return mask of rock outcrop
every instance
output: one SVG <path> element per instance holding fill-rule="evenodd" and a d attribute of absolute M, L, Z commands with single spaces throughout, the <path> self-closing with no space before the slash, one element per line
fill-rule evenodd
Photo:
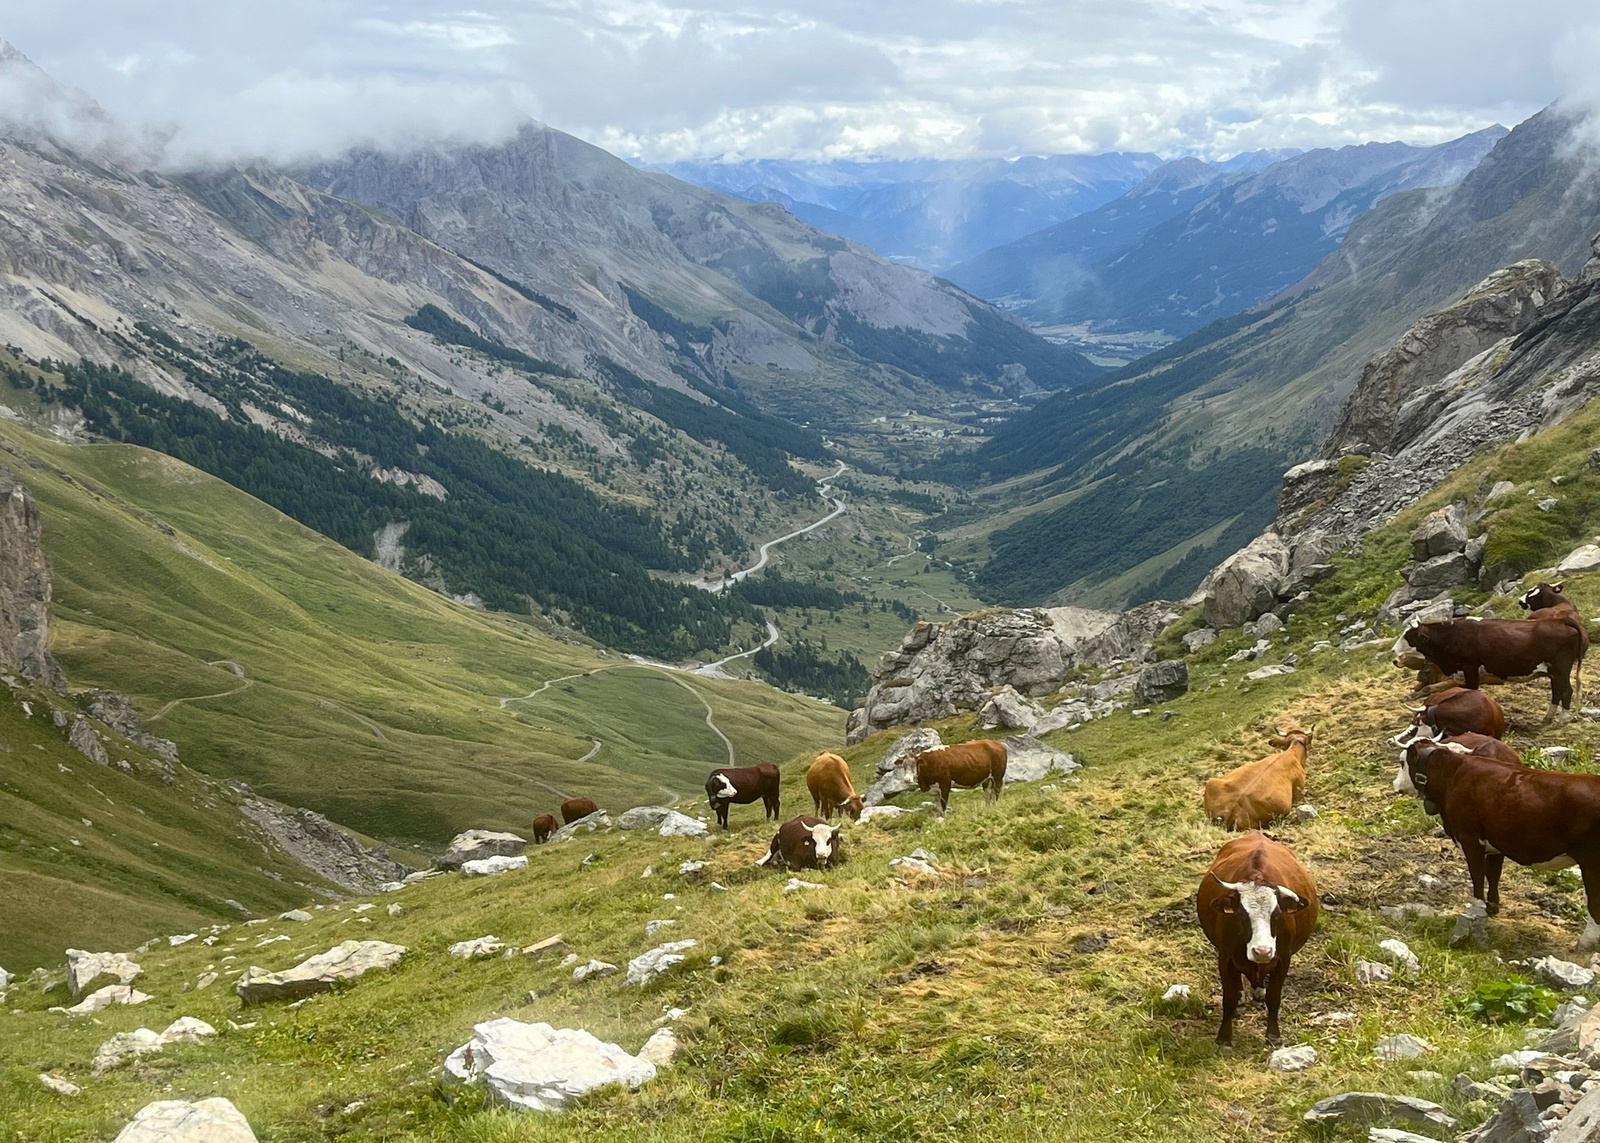
<path fill-rule="evenodd" d="M 1153 602 L 1123 613 L 1071 607 L 982 610 L 943 624 L 921 622 L 912 627 L 897 650 L 885 654 L 873 670 L 874 683 L 862 707 L 851 714 L 847 740 L 853 744 L 882 729 L 937 719 L 983 706 L 997 689 L 1011 687 L 1020 697 L 1054 693 L 1068 673 L 1082 667 L 1143 659 L 1160 630 L 1175 617 L 1171 603 Z"/>
<path fill-rule="evenodd" d="M 75 949 L 66 949 L 67 983 L 70 995 L 76 1000 L 81 997 L 87 987 L 103 975 L 113 976 L 118 984 L 129 985 L 142 974 L 144 970 L 125 953 L 102 952 L 98 953 Z"/>
<path fill-rule="evenodd" d="M 526 1110 L 558 1112 L 589 1091 L 617 1084 L 635 1088 L 655 1078 L 657 1066 L 581 1029 L 557 1029 L 546 1023 L 524 1023 L 506 1017 L 475 1025 L 473 1037 L 445 1059 L 443 1085 L 447 1095 L 464 1087 L 482 1086 L 490 1102 Z"/>
<path fill-rule="evenodd" d="M 528 844 L 525 839 L 513 833 L 473 829 L 456 835 L 449 844 L 446 851 L 435 863 L 437 868 L 445 870 L 459 870 L 466 862 L 480 860 L 495 856 L 514 857 L 522 854 Z"/>
<path fill-rule="evenodd" d="M 115 1138 L 114 1143 L 257 1143 L 256 1137 L 247 1120 L 229 1100 L 220 1096 L 196 1101 L 166 1100 L 151 1103 L 142 1108 Z"/>
<path fill-rule="evenodd" d="M 1290 550 L 1283 538 L 1270 529 L 1218 565 L 1208 577 L 1204 587 L 1203 616 L 1208 628 L 1219 629 L 1237 627 L 1269 612 L 1278 605 L 1290 568 Z"/>
<path fill-rule="evenodd" d="M 342 943 L 324 953 L 311 957 L 292 968 L 281 972 L 271 972 L 252 965 L 236 982 L 235 991 L 246 1004 L 277 1000 L 293 1000 L 331 990 L 336 982 L 352 980 L 371 970 L 386 970 L 396 966 L 406 951 L 406 947 L 381 941 L 350 941 Z"/>
<path fill-rule="evenodd" d="M 0 467 L 0 665 L 16 671 L 31 682 L 42 682 L 61 692 L 68 686 L 64 675 L 48 649 L 48 618 L 52 595 L 51 566 L 41 547 L 42 520 L 32 495 L 5 469 Z"/>
<path fill-rule="evenodd" d="M 400 881 L 411 871 L 407 867 L 390 859 L 386 847 L 369 849 L 321 814 L 311 810 L 280 805 L 247 796 L 240 804 L 240 811 L 267 831 L 282 849 L 308 868 L 334 884 L 359 894 L 375 894 L 384 884 Z"/>

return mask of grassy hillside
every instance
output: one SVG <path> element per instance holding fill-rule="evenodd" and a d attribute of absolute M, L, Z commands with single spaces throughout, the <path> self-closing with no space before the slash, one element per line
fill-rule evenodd
<path fill-rule="evenodd" d="M 1491 1110 L 1450 1093 L 1448 1079 L 1461 1070 L 1483 1079 L 1492 1056 L 1525 1045 L 1523 1026 L 1482 1024 L 1459 1007 L 1477 986 L 1512 979 L 1514 958 L 1571 952 L 1583 922 L 1578 878 L 1507 868 L 1504 912 L 1490 923 L 1493 952 L 1450 950 L 1451 914 L 1468 895 L 1463 862 L 1418 805 L 1388 790 L 1408 685 L 1381 647 L 1311 650 L 1370 614 L 1396 581 L 1408 533 L 1424 511 L 1500 477 L 1546 487 L 1552 474 L 1575 504 L 1565 527 L 1593 531 L 1600 519 L 1579 467 L 1600 409 L 1476 462 L 1345 560 L 1272 651 L 1300 656 L 1296 673 L 1251 685 L 1227 656 L 1250 639 L 1239 633 L 1191 658 L 1192 686 L 1166 720 L 1118 715 L 1054 739 L 1086 765 L 1075 777 L 1011 789 L 991 808 L 975 792 L 956 796 L 950 815 L 849 827 L 840 869 L 806 876 L 827 888 L 784 895 L 783 876 L 753 867 L 771 832 L 754 809 L 735 808 L 733 832 L 698 841 L 613 832 L 532 851 L 530 871 L 482 881 L 442 878 L 384 898 L 365 916 L 331 905 L 306 925 L 229 929 L 216 947 L 159 948 L 144 958 L 149 1004 L 74 1023 L 42 1011 L 55 997 L 22 985 L 6 1001 L 21 1012 L 0 1023 L 0 1099 L 12 1112 L 3 1139 L 102 1140 L 150 1098 L 226 1094 L 266 1138 L 374 1140 L 952 1140 L 1305 1138 L 1298 1116 L 1316 1099 L 1343 1090 L 1385 1091 L 1434 1098 L 1469 1126 Z M 1287 1041 L 1314 1044 L 1321 1062 L 1295 1076 L 1267 1071 L 1260 1009 L 1245 1008 L 1233 1050 L 1217 1049 L 1215 962 L 1192 917 L 1192 890 L 1227 833 L 1203 821 L 1198 788 L 1207 777 L 1266 752 L 1269 732 L 1292 721 L 1315 727 L 1307 794 L 1320 816 L 1274 829 L 1312 870 L 1326 905 L 1316 933 L 1294 962 L 1283 1010 Z M 602 1092 L 565 1117 L 514 1115 L 438 1098 L 439 1061 L 480 1021 L 501 1015 L 585 1028 L 636 1051 L 666 1006 L 684 1007 L 682 1061 L 636 1094 Z M 399 941 L 411 950 L 399 969 L 291 1010 L 275 1005 L 243 1012 L 224 981 L 202 993 L 180 991 L 203 972 L 286 966 L 352 935 Z M 561 932 L 579 955 L 621 963 L 668 936 L 700 940 L 684 967 L 646 991 L 624 990 L 616 978 L 577 985 L 553 962 L 450 960 L 447 945 L 489 933 L 522 945 Z M 194 1014 L 224 1030 L 213 1046 L 176 1048 L 100 1079 L 88 1078 L 87 1059 L 110 1032 L 164 1024 Z M 1541 744 L 1573 747 L 1568 765 L 1588 770 L 1600 744 L 1596 723 L 1543 727 L 1541 687 L 1498 687 L 1511 719 L 1507 738 L 1530 758 Z M 1421 958 L 1420 977 L 1361 986 L 1354 964 L 1395 936 Z M 886 861 L 919 845 L 934 851 L 944 872 L 936 880 L 903 882 Z M 1400 1031 L 1425 1037 L 1432 1051 L 1416 1061 L 1377 1061 L 1374 1043 Z M 882 735 L 844 752 L 863 785 L 891 736 Z M 785 764 L 785 813 L 807 807 L 801 786 L 806 753 Z M 84 1083 L 85 1095 L 66 1102 L 37 1084 L 40 1069 Z M 1600 605 L 1600 576 L 1574 577 L 1568 590 L 1591 615 Z M 1416 900 L 1442 915 L 1389 923 L 1377 907 Z M 1520 535 L 1520 505 L 1490 520 L 1491 537 Z M 1525 548 L 1538 561 L 1570 541 L 1554 534 Z M 705 882 L 678 878 L 679 861 L 706 860 Z M 947 741 L 974 734 L 963 717 L 942 725 Z M 1194 990 L 1186 1004 L 1159 999 L 1174 982 Z M 645 938 L 646 921 L 675 919 L 671 933 Z M 1355 1012 L 1350 1023 L 1313 1024 L 1330 1012 Z M 1474 598 L 1507 615 L 1512 600 Z"/>
<path fill-rule="evenodd" d="M 128 690 L 153 730 L 178 742 L 186 763 L 215 776 L 242 779 L 264 795 L 313 808 L 380 839 L 437 846 L 462 827 L 522 828 L 566 793 L 584 793 L 613 808 L 698 789 L 709 766 L 726 763 L 727 748 L 705 721 L 704 699 L 743 763 L 783 757 L 838 735 L 844 714 L 816 702 L 746 683 L 687 676 L 635 664 L 584 645 L 559 642 L 518 619 L 472 610 L 376 567 L 252 498 L 173 459 L 122 444 L 67 447 L 10 424 L 4 462 L 33 490 L 44 519 L 46 550 L 55 563 L 54 650 L 74 683 Z"/>

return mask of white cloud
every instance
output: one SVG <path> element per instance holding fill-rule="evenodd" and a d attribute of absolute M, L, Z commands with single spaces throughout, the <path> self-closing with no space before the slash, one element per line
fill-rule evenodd
<path fill-rule="evenodd" d="M 480 0 L 460 9 L 419 0 L 278 0 L 272 5 L 217 4 L 214 0 L 60 0 L 18 8 L 0 32 L 66 84 L 86 89 L 124 120 L 171 130 L 179 154 L 296 158 L 353 144 L 393 144 L 413 137 L 498 138 L 530 114 L 606 146 L 654 160 L 700 155 L 819 157 L 1000 154 L 1119 149 L 1225 154 L 1256 147 L 1335 145 L 1371 139 L 1443 140 L 1498 120 L 1514 122 L 1564 92 L 1583 93 L 1594 80 L 1600 6 L 1584 0 L 1439 0 L 684 0 Z"/>

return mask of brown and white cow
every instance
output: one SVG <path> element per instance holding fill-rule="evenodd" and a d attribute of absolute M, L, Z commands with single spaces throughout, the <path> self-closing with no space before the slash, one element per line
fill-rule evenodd
<path fill-rule="evenodd" d="M 792 869 L 830 869 L 840 858 L 840 829 L 814 816 L 802 815 L 782 824 L 773 839 L 767 853 L 755 864 Z"/>
<path fill-rule="evenodd" d="M 1483 671 L 1503 679 L 1530 676 L 1543 664 L 1548 668 L 1552 697 L 1546 719 L 1553 717 L 1558 706 L 1571 710 L 1574 694 L 1574 667 L 1578 668 L 1580 684 L 1582 655 L 1588 637 L 1581 621 L 1567 614 L 1554 617 L 1519 620 L 1463 618 L 1415 625 L 1406 631 L 1402 638 L 1448 676 L 1462 671 L 1467 689 L 1478 689 Z"/>
<path fill-rule="evenodd" d="M 946 813 L 952 786 L 964 788 L 983 787 L 986 804 L 998 800 L 1002 791 L 1007 763 L 1007 750 L 1004 743 L 996 740 L 975 740 L 962 744 L 939 747 L 916 754 L 913 759 L 919 791 L 926 792 L 935 787 L 939 788 L 939 815 Z"/>
<path fill-rule="evenodd" d="M 1581 662 L 1590 646 L 1590 638 L 1587 626 L 1576 606 L 1563 592 L 1563 584 L 1541 581 L 1532 589 L 1524 593 L 1518 600 L 1519 606 L 1531 612 L 1529 618 L 1571 618 L 1577 622 L 1583 635 L 1579 660 L 1579 674 L 1581 679 Z"/>
<path fill-rule="evenodd" d="M 548 813 L 541 813 L 534 818 L 532 822 L 533 839 L 536 844 L 542 844 L 546 842 L 551 834 L 558 828 L 558 824 L 554 816 Z"/>
<path fill-rule="evenodd" d="M 1274 819 L 1289 813 L 1303 793 L 1306 781 L 1306 761 L 1312 737 L 1312 731 L 1296 729 L 1280 733 L 1268 740 L 1280 749 L 1278 753 L 1238 767 L 1224 775 L 1210 779 L 1204 785 L 1203 800 L 1208 818 L 1234 830 L 1259 829 Z"/>
<path fill-rule="evenodd" d="M 1600 775 L 1542 771 L 1490 759 L 1473 752 L 1459 753 L 1435 744 L 1419 743 L 1407 774 L 1414 789 L 1438 807 L 1443 826 L 1461 847 L 1472 882 L 1472 893 L 1493 912 L 1498 906 L 1498 893 L 1487 899 L 1484 893 L 1485 874 L 1496 874 L 1505 857 L 1534 869 L 1550 870 L 1578 866 L 1583 876 L 1589 916 L 1579 947 L 1591 949 L 1600 938 Z"/>
<path fill-rule="evenodd" d="M 779 818 L 780 774 L 778 767 L 772 763 L 760 763 L 749 767 L 726 767 L 713 770 L 706 781 L 705 788 L 709 803 L 715 812 L 719 825 L 728 830 L 728 808 L 730 804 L 750 804 L 759 799 L 763 802 L 767 821 Z"/>
<path fill-rule="evenodd" d="M 1411 727 L 1395 739 L 1396 744 L 1403 746 L 1418 738 L 1438 739 L 1442 736 L 1473 733 L 1498 739 L 1503 736 L 1506 722 L 1504 712 L 1499 703 L 1482 691 L 1459 687 L 1453 687 L 1424 697 L 1422 705 L 1411 707 L 1413 718 Z"/>
<path fill-rule="evenodd" d="M 1445 833 L 1454 838 L 1450 822 L 1444 818 L 1442 808 L 1429 793 L 1417 787 L 1411 778 L 1414 767 L 1424 774 L 1428 771 L 1423 748 L 1441 748 L 1459 755 L 1468 754 L 1507 766 L 1524 767 L 1520 755 L 1511 747 L 1497 739 L 1478 734 L 1464 734 L 1434 741 L 1425 737 L 1416 739 L 1402 751 L 1400 767 L 1393 784 L 1396 794 L 1415 794 L 1422 799 L 1425 812 L 1432 816 L 1439 816 Z M 1487 855 L 1485 866 L 1488 891 L 1486 906 L 1490 914 L 1498 913 L 1500 905 L 1499 891 L 1504 857 L 1495 851 Z"/>
<path fill-rule="evenodd" d="M 806 777 L 807 787 L 813 798 L 816 812 L 829 822 L 836 811 L 849 815 L 852 820 L 859 820 L 863 809 L 863 800 L 854 790 L 848 765 L 842 757 L 831 752 L 822 752 L 808 769 Z"/>
<path fill-rule="evenodd" d="M 1223 1001 L 1222 1023 L 1216 1038 L 1220 1045 L 1232 1044 L 1233 1024 L 1242 994 L 1241 977 L 1249 979 L 1255 998 L 1266 1002 L 1268 1016 L 1266 1033 L 1268 1041 L 1280 1042 L 1279 1011 L 1283 988 L 1292 956 L 1304 945 L 1314 928 L 1319 906 L 1314 879 L 1288 848 L 1257 831 L 1229 841 L 1219 852 L 1199 885 L 1196 901 L 1201 928 L 1216 951 Z"/>
<path fill-rule="evenodd" d="M 599 807 L 593 800 L 587 797 L 575 797 L 564 800 L 559 808 L 564 824 L 568 824 L 599 811 Z"/>

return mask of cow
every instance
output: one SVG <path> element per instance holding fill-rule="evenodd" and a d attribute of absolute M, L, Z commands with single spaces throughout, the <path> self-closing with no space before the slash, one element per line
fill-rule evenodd
<path fill-rule="evenodd" d="M 808 770 L 806 777 L 807 787 L 813 798 L 816 812 L 830 822 L 834 811 L 849 815 L 852 820 L 859 820 L 863 809 L 863 800 L 854 790 L 848 765 L 839 755 L 829 752 L 820 753 Z"/>
<path fill-rule="evenodd" d="M 1295 729 L 1286 732 L 1280 731 L 1268 741 L 1280 748 L 1278 753 L 1238 767 L 1224 775 L 1209 779 L 1204 786 L 1203 801 L 1208 818 L 1234 830 L 1259 829 L 1273 819 L 1288 814 L 1303 793 L 1306 781 L 1305 764 L 1312 738 L 1312 731 Z"/>
<path fill-rule="evenodd" d="M 942 817 L 946 811 L 952 786 L 964 788 L 983 787 L 986 804 L 998 800 L 1001 794 L 1007 765 L 1007 748 L 1002 741 L 984 739 L 951 746 L 942 746 L 913 755 L 913 761 L 919 791 L 926 792 L 935 787 L 939 788 L 939 813 Z"/>
<path fill-rule="evenodd" d="M 551 834 L 558 828 L 558 824 L 554 816 L 548 813 L 541 813 L 532 820 L 532 830 L 535 843 L 542 844 L 546 842 Z"/>
<path fill-rule="evenodd" d="M 760 866 L 772 866 L 794 870 L 803 869 L 829 869 L 838 861 L 840 854 L 839 828 L 811 815 L 802 815 L 782 824 L 773 839 L 766 854 L 755 863 Z"/>
<path fill-rule="evenodd" d="M 1449 676 L 1462 671 L 1467 689 L 1479 689 L 1481 671 L 1503 679 L 1531 675 L 1541 665 L 1547 665 L 1552 693 L 1545 721 L 1555 716 L 1558 706 L 1571 709 L 1574 693 L 1573 667 L 1577 665 L 1580 684 L 1582 653 L 1587 637 L 1581 621 L 1569 615 L 1521 620 L 1479 619 L 1453 619 L 1414 625 L 1404 633 L 1403 639 Z"/>
<path fill-rule="evenodd" d="M 1505 715 L 1499 703 L 1482 691 L 1459 687 L 1452 688 L 1425 697 L 1421 706 L 1411 707 L 1414 716 L 1410 728 L 1395 740 L 1397 745 L 1405 746 L 1412 740 L 1423 737 L 1436 739 L 1443 735 L 1474 733 L 1498 739 L 1504 735 Z"/>
<path fill-rule="evenodd" d="M 1425 737 L 1415 739 L 1402 751 L 1400 767 L 1393 784 L 1396 794 L 1415 794 L 1422 798 L 1424 811 L 1431 816 L 1439 816 L 1445 833 L 1451 837 L 1455 836 L 1438 803 L 1413 783 L 1412 769 L 1418 767 L 1427 772 L 1422 749 L 1438 747 L 1457 754 L 1467 754 L 1507 766 L 1523 767 L 1520 755 L 1512 748 L 1499 740 L 1483 735 L 1472 733 L 1435 740 Z M 1485 863 L 1488 885 L 1487 909 L 1492 915 L 1499 912 L 1499 887 L 1503 864 L 1503 855 L 1490 852 Z"/>
<path fill-rule="evenodd" d="M 563 801 L 559 808 L 564 824 L 568 824 L 599 811 L 599 807 L 592 799 L 585 797 L 573 797 Z"/>
<path fill-rule="evenodd" d="M 1486 873 L 1495 880 L 1505 857 L 1533 869 L 1550 870 L 1578 866 L 1583 876 L 1589 917 L 1579 947 L 1591 949 L 1600 938 L 1600 775 L 1555 772 L 1505 764 L 1473 752 L 1459 753 L 1441 745 L 1419 743 L 1407 774 L 1412 787 L 1438 807 L 1442 823 L 1461 848 L 1471 877 L 1473 897 L 1484 901 L 1489 913 L 1498 911 L 1498 892 L 1492 901 L 1483 894 Z"/>
<path fill-rule="evenodd" d="M 1585 657 L 1591 643 L 1587 627 L 1575 604 L 1563 594 L 1563 584 L 1542 581 L 1518 598 L 1518 606 L 1530 612 L 1530 618 L 1571 618 L 1577 622 L 1582 632 L 1579 672 L 1581 676 L 1581 660 Z"/>
<path fill-rule="evenodd" d="M 780 776 L 778 767 L 770 762 L 748 767 L 727 767 L 713 770 L 706 781 L 705 788 L 710 806 L 714 809 L 719 824 L 725 829 L 729 829 L 728 810 L 729 804 L 749 804 L 759 799 L 763 801 L 767 821 L 779 818 Z"/>
<path fill-rule="evenodd" d="M 1222 1023 L 1215 1040 L 1226 1047 L 1232 1044 L 1233 1024 L 1242 993 L 1241 976 L 1249 979 L 1255 999 L 1266 1001 L 1268 1016 L 1266 1034 L 1269 1042 L 1280 1043 L 1279 1007 L 1291 958 L 1306 942 L 1314 928 L 1318 911 L 1317 889 L 1311 875 L 1288 848 L 1256 831 L 1225 843 L 1204 876 L 1197 892 L 1196 905 L 1202 930 L 1215 949 L 1223 997 Z"/>

